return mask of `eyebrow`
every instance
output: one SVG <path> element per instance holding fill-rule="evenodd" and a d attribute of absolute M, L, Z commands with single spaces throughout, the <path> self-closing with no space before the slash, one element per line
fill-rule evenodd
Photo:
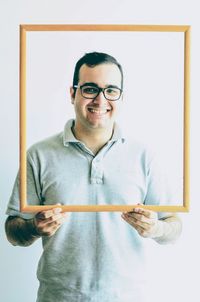
<path fill-rule="evenodd" d="M 96 83 L 92 82 L 85 82 L 84 84 L 80 85 L 82 87 L 87 86 L 91 86 L 100 88 Z M 116 85 L 115 85 L 109 84 L 111 85 L 106 85 L 105 89 L 106 88 L 116 88 L 121 89 Z"/>

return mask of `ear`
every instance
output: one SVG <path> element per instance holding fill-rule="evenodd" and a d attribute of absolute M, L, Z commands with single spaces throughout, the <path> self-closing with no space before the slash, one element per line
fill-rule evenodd
<path fill-rule="evenodd" d="M 75 96 L 75 92 L 73 86 L 70 87 L 71 103 L 74 104 Z"/>

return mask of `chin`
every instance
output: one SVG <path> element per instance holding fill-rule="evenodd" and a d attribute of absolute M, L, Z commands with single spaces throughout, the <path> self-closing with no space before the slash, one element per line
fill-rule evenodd
<path fill-rule="evenodd" d="M 111 125 L 105 125 L 107 126 L 103 125 L 98 125 L 100 126 L 94 126 L 90 129 L 93 129 L 93 131 L 97 130 L 95 131 L 105 133 L 110 131 L 112 131 L 110 130 L 114 127 Z"/>

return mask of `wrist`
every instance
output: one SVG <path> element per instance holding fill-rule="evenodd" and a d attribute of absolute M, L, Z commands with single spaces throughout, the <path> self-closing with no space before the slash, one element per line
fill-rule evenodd
<path fill-rule="evenodd" d="M 35 223 L 35 218 L 33 218 L 28 220 L 27 221 L 27 229 L 30 235 L 35 238 L 40 238 L 41 236 L 37 229 L 37 227 Z"/>
<path fill-rule="evenodd" d="M 160 220 L 157 220 L 157 221 L 156 225 L 155 230 L 152 235 L 151 238 L 156 239 L 157 239 L 161 238 L 164 234 L 165 222 Z"/>

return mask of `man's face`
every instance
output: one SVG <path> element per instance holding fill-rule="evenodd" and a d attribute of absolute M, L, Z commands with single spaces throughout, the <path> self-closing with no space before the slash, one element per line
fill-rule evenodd
<path fill-rule="evenodd" d="M 81 94 L 80 88 L 77 89 L 74 97 L 73 92 L 73 88 L 71 88 L 71 98 L 74 105 L 76 116 L 76 126 L 79 130 L 104 129 L 112 129 L 120 99 L 116 101 L 110 101 L 105 98 L 102 91 L 95 99 L 90 99 L 84 98 Z M 114 64 L 101 64 L 94 67 L 89 67 L 85 64 L 81 66 L 79 73 L 79 80 L 78 87 L 88 84 L 88 85 L 97 86 L 101 88 L 114 87 L 121 88 L 121 74 L 119 68 Z"/>

